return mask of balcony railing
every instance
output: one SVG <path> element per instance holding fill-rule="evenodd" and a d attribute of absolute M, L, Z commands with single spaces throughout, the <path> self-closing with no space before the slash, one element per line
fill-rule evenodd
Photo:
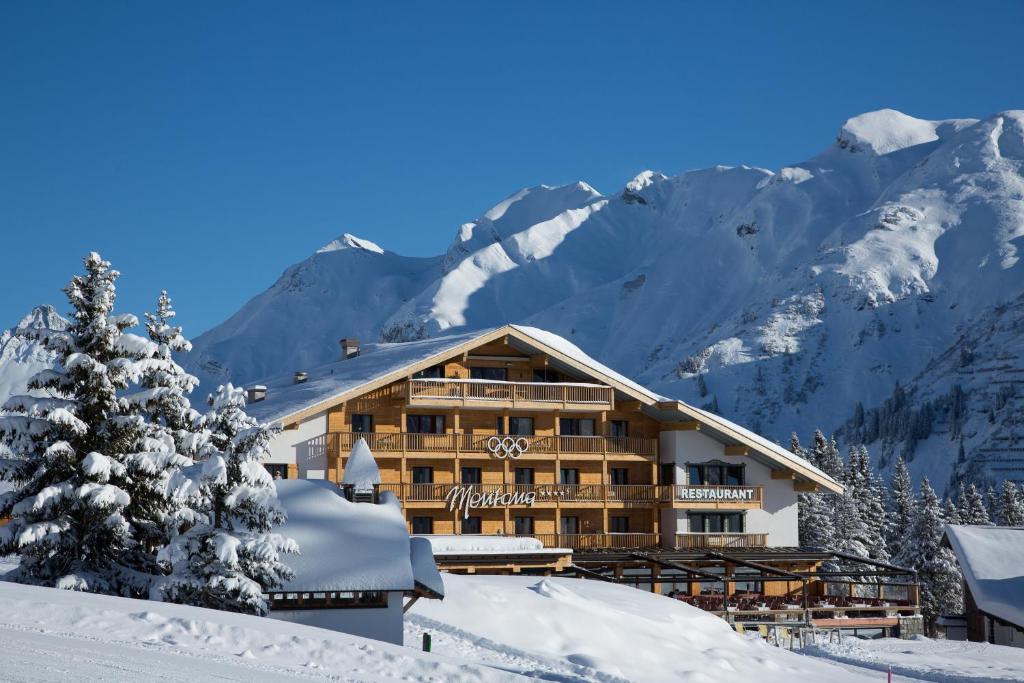
<path fill-rule="evenodd" d="M 674 485 L 663 487 L 663 501 L 675 503 L 680 507 L 691 507 L 735 508 L 739 507 L 760 509 L 763 504 L 763 486 L 697 485 Z"/>
<path fill-rule="evenodd" d="M 488 442 L 496 435 L 490 434 L 461 434 L 455 433 L 431 434 L 396 432 L 392 433 L 374 432 L 361 433 L 345 432 L 333 432 L 328 434 L 328 450 L 342 456 L 347 455 L 358 439 L 363 438 L 373 453 L 441 453 L 450 454 L 491 452 Z M 638 455 L 652 457 L 657 455 L 657 439 L 637 437 L 567 436 L 514 436 L 515 440 L 523 439 L 526 446 L 525 453 L 580 455 L 593 454 L 601 455 L 610 454 Z"/>
<path fill-rule="evenodd" d="M 564 534 L 557 533 L 553 534 L 517 534 L 517 536 L 526 536 L 535 538 L 541 541 L 545 548 L 567 548 L 577 551 L 581 550 L 614 548 L 625 549 L 632 549 L 653 548 L 658 546 L 659 538 L 657 534 L 651 533 L 608 533 Z"/>
<path fill-rule="evenodd" d="M 614 389 L 603 385 L 564 383 L 538 383 L 448 379 L 412 379 L 407 382 L 407 397 L 410 405 L 453 405 L 496 404 L 512 407 L 533 407 L 539 405 L 555 408 L 568 408 L 574 406 L 585 406 L 595 409 L 612 407 L 614 399 Z"/>
<path fill-rule="evenodd" d="M 691 533 L 676 534 L 676 549 L 683 550 L 695 550 L 725 548 L 736 548 L 763 547 L 767 545 L 767 533 L 705 533 L 695 532 Z"/>
<path fill-rule="evenodd" d="M 660 487 L 655 485 L 616 485 L 506 484 L 455 484 L 451 483 L 409 484 L 388 483 L 380 485 L 380 490 L 393 491 L 402 501 L 417 502 L 444 501 L 453 486 L 470 486 L 481 493 L 520 494 L 533 493 L 538 503 L 550 502 L 559 503 L 634 503 L 655 503 L 660 499 Z"/>

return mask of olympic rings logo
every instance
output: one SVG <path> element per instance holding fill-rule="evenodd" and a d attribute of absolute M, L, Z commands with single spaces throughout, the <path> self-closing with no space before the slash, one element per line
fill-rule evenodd
<path fill-rule="evenodd" d="M 502 459 L 510 458 L 514 459 L 519 457 L 529 449 L 529 441 L 523 437 L 517 438 L 509 436 L 504 437 L 492 436 L 487 440 L 487 449 L 495 458 Z"/>

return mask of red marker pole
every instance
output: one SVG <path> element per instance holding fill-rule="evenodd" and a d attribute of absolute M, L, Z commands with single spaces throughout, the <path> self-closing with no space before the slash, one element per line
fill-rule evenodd
<path fill-rule="evenodd" d="M 891 665 L 889 665 L 888 668 L 888 683 L 892 683 L 892 674 Z"/>

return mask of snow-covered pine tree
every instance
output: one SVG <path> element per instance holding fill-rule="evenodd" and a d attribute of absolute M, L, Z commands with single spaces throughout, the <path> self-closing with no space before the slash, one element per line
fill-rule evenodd
<path fill-rule="evenodd" d="M 887 544 L 889 522 L 883 500 L 883 484 L 874 472 L 871 466 L 870 456 L 865 446 L 861 445 L 857 447 L 857 484 L 855 495 L 864 524 L 868 532 L 867 543 L 870 558 L 886 562 L 890 556 Z"/>
<path fill-rule="evenodd" d="M 798 497 L 798 522 L 799 542 L 801 546 L 822 549 L 832 549 L 834 544 L 830 508 L 822 493 L 800 493 Z M 807 451 L 801 445 L 798 437 L 794 432 L 791 436 L 790 451 L 801 458 L 808 459 L 813 456 L 813 451 Z"/>
<path fill-rule="evenodd" d="M 914 494 L 910 474 L 904 458 L 901 454 L 895 463 L 891 479 L 887 504 L 890 522 L 888 529 L 887 544 L 891 556 L 895 555 L 906 539 L 912 525 L 915 506 Z"/>
<path fill-rule="evenodd" d="M 920 587 L 921 609 L 929 632 L 933 632 L 935 621 L 940 614 L 962 614 L 963 606 L 962 578 L 955 557 L 950 549 L 942 545 L 944 522 L 938 498 L 925 476 L 920 484 L 920 493 L 911 531 L 895 558 L 895 564 L 917 570 Z"/>
<path fill-rule="evenodd" d="M 956 506 L 951 499 L 947 497 L 944 502 L 944 510 L 943 517 L 946 524 L 955 525 L 961 524 L 960 523 L 959 513 Z"/>
<path fill-rule="evenodd" d="M 129 460 L 133 483 L 128 492 L 133 500 L 126 514 L 134 521 L 139 547 L 144 550 L 137 563 L 140 569 L 154 575 L 163 573 L 155 555 L 177 532 L 179 526 L 194 519 L 185 501 L 194 484 L 182 471 L 193 464 L 192 455 L 196 454 L 206 439 L 201 427 L 202 416 L 192 408 L 187 397 L 199 380 L 186 373 L 174 359 L 172 353 L 188 351 L 192 346 L 181 334 L 181 328 L 169 325 L 175 314 L 166 291 L 162 291 L 157 303 L 157 313 L 146 313 L 146 329 L 150 340 L 148 357 L 138 363 L 133 379 L 138 385 L 138 390 L 126 394 L 123 401 L 145 419 L 147 430 L 139 446 L 140 453 Z"/>
<path fill-rule="evenodd" d="M 837 481 L 843 481 L 845 466 L 834 436 L 825 443 L 820 453 L 816 453 L 817 467 Z M 817 451 L 820 430 L 815 432 L 815 450 Z"/>
<path fill-rule="evenodd" d="M 174 440 L 177 452 L 193 457 L 202 450 L 207 438 L 202 426 L 204 416 L 193 408 L 188 396 L 198 384 L 198 379 L 185 371 L 175 360 L 173 354 L 190 352 L 192 344 L 183 336 L 181 326 L 171 325 L 176 314 L 172 302 L 166 291 L 161 291 L 157 304 L 156 313 L 146 313 L 146 327 L 149 338 L 156 346 L 156 351 L 142 376 L 140 383 L 147 391 L 139 393 L 138 400 L 151 417 L 151 421 Z"/>
<path fill-rule="evenodd" d="M 998 514 L 998 505 L 999 497 L 993 485 L 989 484 L 985 492 L 984 501 L 990 522 L 993 525 L 997 524 Z"/>
<path fill-rule="evenodd" d="M 997 504 L 997 513 L 996 520 L 999 525 L 1006 526 L 1024 527 L 1024 494 L 1015 483 L 1009 480 L 1004 480 Z"/>
<path fill-rule="evenodd" d="M 276 431 L 245 414 L 245 391 L 228 384 L 219 387 L 211 399 L 211 410 L 205 417 L 210 439 L 202 456 L 206 458 L 195 466 L 198 491 L 193 503 L 196 522 L 161 551 L 160 558 L 171 574 L 154 587 L 151 598 L 230 611 L 267 614 L 263 592 L 279 586 L 293 574 L 281 560 L 281 554 L 299 551 L 294 541 L 271 530 L 286 520 L 285 512 L 279 505 L 273 480 L 261 462 L 267 455 L 269 441 Z"/>
<path fill-rule="evenodd" d="M 3 406 L 8 415 L 0 416 L 0 436 L 13 456 L 2 464 L 4 478 L 14 482 L 14 489 L 0 497 L 0 516 L 11 516 L 11 522 L 0 530 L 0 554 L 19 553 L 20 565 L 9 577 L 21 582 L 87 591 L 139 596 L 145 589 L 150 577 L 137 573 L 138 553 L 145 552 L 136 541 L 130 491 L 138 484 L 134 465 L 148 427 L 119 396 L 138 369 L 138 362 L 152 352 L 148 341 L 124 331 L 138 323 L 133 315 L 113 315 L 119 273 L 94 252 L 84 258 L 85 274 L 75 276 L 64 290 L 73 310 L 70 324 L 64 331 L 36 330 L 33 334 L 56 354 L 56 367 L 38 372 L 27 385 L 42 396 L 14 396 Z"/>
<path fill-rule="evenodd" d="M 970 525 L 992 525 L 983 497 L 974 484 L 970 484 L 967 488 L 958 506 L 958 511 L 961 524 Z"/>

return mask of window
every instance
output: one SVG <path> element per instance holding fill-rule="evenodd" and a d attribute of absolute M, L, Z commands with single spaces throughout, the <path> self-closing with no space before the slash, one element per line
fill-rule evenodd
<path fill-rule="evenodd" d="M 671 485 L 675 484 L 675 465 L 671 463 L 663 463 L 660 467 L 660 483 L 664 485 Z"/>
<path fill-rule="evenodd" d="M 560 418 L 560 435 L 565 436 L 594 436 L 595 420 L 588 418 Z"/>
<path fill-rule="evenodd" d="M 412 467 L 412 483 L 417 484 L 429 484 L 433 483 L 433 467 L 425 466 Z"/>
<path fill-rule="evenodd" d="M 721 485 L 738 486 L 744 484 L 744 467 L 740 465 L 730 465 L 716 462 L 688 464 L 688 483 L 692 485 Z"/>
<path fill-rule="evenodd" d="M 534 468 L 520 467 L 515 467 L 515 484 L 520 485 L 534 485 L 534 476 L 535 470 Z"/>
<path fill-rule="evenodd" d="M 560 484 L 565 485 L 579 485 L 579 469 L 571 468 L 560 468 Z"/>
<path fill-rule="evenodd" d="M 515 526 L 515 533 L 518 535 L 530 535 L 534 533 L 534 518 L 530 516 L 516 516 L 514 520 Z"/>
<path fill-rule="evenodd" d="M 441 415 L 407 415 L 406 420 L 406 429 L 408 433 L 427 434 L 441 434 L 445 433 L 445 416 Z"/>
<path fill-rule="evenodd" d="M 534 421 L 532 417 L 509 417 L 509 434 L 513 435 L 528 436 L 534 435 Z"/>
<path fill-rule="evenodd" d="M 480 467 L 461 467 L 461 484 L 482 484 L 481 477 L 482 475 Z"/>
<path fill-rule="evenodd" d="M 609 435 L 613 437 L 627 437 L 630 433 L 628 428 L 629 424 L 627 420 L 612 420 L 609 424 Z"/>
<path fill-rule="evenodd" d="M 481 529 L 482 525 L 480 516 L 472 516 L 462 520 L 462 534 L 482 534 Z"/>
<path fill-rule="evenodd" d="M 264 466 L 274 480 L 288 478 L 288 464 L 266 464 L 265 462 Z"/>
<path fill-rule="evenodd" d="M 696 533 L 740 533 L 744 531 L 744 517 L 742 513 L 690 513 L 688 517 L 689 521 L 689 531 Z"/>
<path fill-rule="evenodd" d="M 629 533 L 629 518 L 626 516 L 613 516 L 609 518 L 611 533 Z"/>
<path fill-rule="evenodd" d="M 579 534 L 579 518 L 574 516 L 563 516 L 561 519 L 561 534 L 574 535 Z"/>
<path fill-rule="evenodd" d="M 470 378 L 476 380 L 499 381 L 507 381 L 508 372 L 506 368 L 500 367 L 470 367 Z"/>
<path fill-rule="evenodd" d="M 444 365 L 436 365 L 417 372 L 412 375 L 414 379 L 430 378 L 433 379 L 440 379 L 444 378 Z"/>
<path fill-rule="evenodd" d="M 540 382 L 555 383 L 565 381 L 565 377 L 559 371 L 549 368 L 539 368 L 533 370 L 533 382 Z"/>
<path fill-rule="evenodd" d="M 356 433 L 369 433 L 373 432 L 373 416 L 364 414 L 352 414 L 352 431 Z"/>
<path fill-rule="evenodd" d="M 428 516 L 415 516 L 412 520 L 412 534 L 433 534 L 433 518 Z"/>
<path fill-rule="evenodd" d="M 628 485 L 628 469 L 616 467 L 617 468 L 611 468 L 609 472 L 612 485 Z"/>
<path fill-rule="evenodd" d="M 503 416 L 496 416 L 496 425 L 495 430 L 498 435 L 505 435 L 505 422 Z"/>

